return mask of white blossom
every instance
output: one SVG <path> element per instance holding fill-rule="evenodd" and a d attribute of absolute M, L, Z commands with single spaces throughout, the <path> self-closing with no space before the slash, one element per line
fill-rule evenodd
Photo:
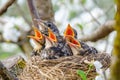
<path fill-rule="evenodd" d="M 100 71 L 103 65 L 98 61 L 96 61 L 93 63 L 96 69 L 97 74 L 98 73 L 102 73 Z"/>
<path fill-rule="evenodd" d="M 14 22 L 14 24 L 18 26 L 18 28 L 24 31 L 29 31 L 30 29 L 30 28 L 25 22 L 23 18 L 19 17 L 20 18 L 16 18 Z"/>
<path fill-rule="evenodd" d="M 19 37 L 21 36 L 20 30 L 19 32 L 15 27 L 14 29 L 14 24 L 10 23 L 7 23 L 4 27 L 3 34 L 3 38 L 8 41 L 10 41 L 17 42 Z"/>
<path fill-rule="evenodd" d="M 102 69 L 102 65 L 103 66 L 99 61 L 96 61 L 93 63 L 96 69 L 96 72 L 100 75 L 96 76 L 95 80 L 105 80 L 105 75 L 108 79 L 110 72 L 109 68 L 106 70 Z M 105 74 L 104 75 L 104 73 L 105 73 Z"/>
<path fill-rule="evenodd" d="M 2 43 L 1 49 L 4 51 L 9 52 L 13 52 L 16 48 L 17 50 L 17 45 L 5 43 Z"/>

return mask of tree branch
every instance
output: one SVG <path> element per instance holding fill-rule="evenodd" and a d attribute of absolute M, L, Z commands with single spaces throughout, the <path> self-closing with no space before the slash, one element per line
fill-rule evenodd
<path fill-rule="evenodd" d="M 15 80 L 15 76 L 13 76 L 13 74 L 8 71 L 6 67 L 5 67 L 1 61 L 0 62 L 0 74 L 4 80 Z"/>
<path fill-rule="evenodd" d="M 7 11 L 8 7 L 9 7 L 17 0 L 9 0 L 3 5 L 4 6 L 0 8 L 0 15 L 1 15 Z"/>
<path fill-rule="evenodd" d="M 86 12 L 89 13 L 89 14 L 98 25 L 102 25 L 101 24 L 97 19 L 98 18 L 95 18 L 93 14 L 85 7 L 84 6 L 82 3 L 81 5 Z"/>
<path fill-rule="evenodd" d="M 16 6 L 19 13 L 24 19 L 26 23 L 30 26 L 31 26 L 31 22 L 29 21 L 24 13 L 25 12 L 21 9 L 20 5 L 16 2 L 15 1 L 15 6 Z"/>
<path fill-rule="evenodd" d="M 31 51 L 32 53 L 32 47 L 29 42 L 29 41 L 26 37 L 27 33 L 24 33 L 24 37 L 23 35 L 20 39 L 19 37 L 19 41 L 17 42 L 10 41 L 9 43 L 12 43 L 18 45 L 22 52 L 25 53 L 25 54 L 29 59 L 30 55 Z M 0 34 L 0 44 L 2 42 L 6 42 L 7 44 L 7 42 L 3 37 L 1 32 Z M 30 34 L 30 33 L 29 32 L 29 34 Z"/>
<path fill-rule="evenodd" d="M 27 0 L 28 5 L 32 18 L 33 23 L 35 27 L 38 27 L 38 25 L 36 21 L 34 21 L 34 19 L 38 19 L 39 17 L 37 11 L 33 2 L 33 0 Z"/>
<path fill-rule="evenodd" d="M 78 40 L 85 41 L 93 41 L 94 42 L 102 38 L 103 38 L 108 35 L 113 31 L 114 31 L 114 29 L 115 21 L 114 20 L 108 21 L 106 23 L 102 25 L 95 31 L 89 35 L 85 35 Z"/>
<path fill-rule="evenodd" d="M 43 20 L 55 21 L 54 20 L 54 12 L 52 6 L 51 0 L 34 0 L 34 4 L 36 4 L 36 6 L 35 6 L 37 11 L 38 11 L 39 18 Z"/>
<path fill-rule="evenodd" d="M 38 27 L 37 22 L 36 23 L 35 19 L 40 19 L 45 20 L 54 21 L 54 12 L 52 6 L 51 0 L 27 0 L 29 9 L 32 17 L 33 24 L 37 27 Z"/>
<path fill-rule="evenodd" d="M 116 8 L 115 21 L 116 19 L 115 29 L 117 33 L 116 32 L 116 36 L 114 40 L 114 46 L 113 44 L 114 47 L 112 53 L 112 61 L 111 68 L 110 73 L 111 71 L 110 78 L 109 80 L 119 80 L 120 78 L 120 71 L 119 73 L 120 69 L 120 0 L 115 0 L 116 4 Z"/>

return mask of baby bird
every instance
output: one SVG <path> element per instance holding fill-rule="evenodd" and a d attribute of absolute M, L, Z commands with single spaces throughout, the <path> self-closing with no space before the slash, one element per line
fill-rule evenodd
<path fill-rule="evenodd" d="M 75 37 L 73 38 L 77 38 L 77 31 L 76 30 L 72 28 L 70 24 L 68 24 L 67 27 L 64 32 L 64 36 L 69 35 Z"/>
<path fill-rule="evenodd" d="M 81 46 L 81 45 L 78 40 L 73 37 L 68 35 L 68 37 L 66 34 L 65 38 L 72 51 L 73 55 L 83 55 L 84 54 L 84 50 L 83 49 Z"/>
<path fill-rule="evenodd" d="M 48 28 L 50 28 L 55 35 L 58 36 L 59 36 L 59 31 L 57 27 L 53 22 L 49 21 L 45 21 L 40 19 L 36 19 L 36 21 L 39 23 L 37 24 L 41 27 L 39 27 L 41 31 L 44 31 L 41 33 L 48 35 Z"/>
<path fill-rule="evenodd" d="M 93 47 L 88 46 L 86 43 L 79 41 L 75 39 L 75 33 L 76 33 L 74 29 L 73 31 L 73 29 L 70 25 L 69 23 L 64 33 L 64 35 L 66 39 L 66 40 L 70 42 L 69 44 L 72 50 L 73 50 L 74 47 L 74 50 L 75 50 L 75 47 L 77 51 L 73 51 L 75 53 L 72 53 L 76 55 L 77 54 L 82 55 L 94 53 L 92 54 L 95 54 L 99 52 Z M 81 47 L 80 47 L 75 44 L 74 44 L 74 40 L 75 41 L 81 45 Z M 74 46 L 70 44 L 71 42 L 72 44 L 73 42 Z M 72 42 L 70 41 L 73 40 Z"/>
<path fill-rule="evenodd" d="M 49 48 L 53 46 L 56 46 L 57 44 L 57 38 L 55 34 L 48 28 L 48 36 L 43 35 L 45 36 L 45 49 Z"/>
<path fill-rule="evenodd" d="M 44 38 L 46 39 L 45 46 L 46 47 L 42 50 L 40 54 L 42 54 L 39 56 L 43 59 L 56 59 L 60 57 L 62 56 L 60 56 L 61 52 L 62 51 L 58 50 L 57 45 L 57 39 L 55 34 L 48 28 L 48 37 Z"/>
<path fill-rule="evenodd" d="M 33 36 L 27 36 L 30 37 L 32 39 L 35 45 L 34 44 L 33 48 L 32 57 L 34 55 L 38 55 L 38 54 L 45 46 L 44 47 L 45 42 L 45 38 L 39 30 L 35 27 L 34 26 L 34 31 L 35 35 Z"/>

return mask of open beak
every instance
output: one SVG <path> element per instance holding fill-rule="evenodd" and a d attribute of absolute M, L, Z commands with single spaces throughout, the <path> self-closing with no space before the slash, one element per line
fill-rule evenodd
<path fill-rule="evenodd" d="M 40 19 L 33 19 L 38 22 L 45 23 L 45 21 Z"/>
<path fill-rule="evenodd" d="M 38 38 L 34 36 L 26 36 L 34 40 L 39 41 L 39 38 Z"/>
<path fill-rule="evenodd" d="M 40 19 L 35 19 L 33 20 L 37 21 L 38 25 L 39 25 L 39 29 L 42 31 L 48 31 L 47 28 L 46 24 L 45 26 L 45 21 Z"/>
<path fill-rule="evenodd" d="M 74 38 L 70 36 L 68 36 L 66 37 L 67 43 L 70 47 L 73 53 L 73 55 L 84 55 L 85 54 L 85 50 L 81 47 L 81 45 L 78 40 L 77 40 Z"/>
<path fill-rule="evenodd" d="M 48 30 L 48 36 L 53 42 L 57 42 L 57 38 L 55 34 L 49 29 Z"/>
<path fill-rule="evenodd" d="M 44 23 L 46 22 L 40 19 L 35 19 L 33 20 L 37 21 L 38 24 L 42 26 L 40 27 L 44 27 L 45 26 Z"/>
<path fill-rule="evenodd" d="M 48 28 L 48 36 L 44 35 L 43 35 L 45 39 L 45 48 L 49 48 L 56 45 L 57 39 L 55 34 Z"/>
<path fill-rule="evenodd" d="M 65 39 L 69 42 L 79 47 L 81 47 L 81 45 L 79 41 L 73 37 L 68 35 L 64 37 L 66 38 Z"/>
<path fill-rule="evenodd" d="M 33 45 L 34 48 L 35 53 L 36 51 L 38 52 L 42 49 L 44 42 L 44 37 L 40 31 L 35 27 L 33 27 L 35 35 L 33 36 L 29 36 L 27 37 L 31 38 L 34 44 L 34 47 Z"/>
<path fill-rule="evenodd" d="M 43 36 L 41 32 L 35 27 L 33 27 L 35 35 L 33 36 L 26 36 L 33 39 L 37 41 L 44 39 L 43 38 Z"/>
<path fill-rule="evenodd" d="M 68 24 L 66 29 L 64 33 L 64 36 L 70 35 L 70 36 L 74 37 L 75 35 L 74 31 L 70 24 Z"/>
<path fill-rule="evenodd" d="M 41 39 L 43 38 L 42 34 L 36 27 L 32 28 L 34 29 L 35 37 L 37 37 Z"/>
<path fill-rule="evenodd" d="M 80 51 L 81 46 L 78 40 L 77 40 L 73 37 L 69 35 L 68 35 L 66 36 L 65 37 L 65 38 L 67 42 L 67 43 L 70 47 L 72 51 L 73 55 L 78 55 L 79 53 L 79 49 Z"/>
<path fill-rule="evenodd" d="M 43 35 L 45 36 L 45 48 L 49 48 L 55 45 L 57 41 L 56 35 L 49 29 L 48 30 L 48 36 Z"/>

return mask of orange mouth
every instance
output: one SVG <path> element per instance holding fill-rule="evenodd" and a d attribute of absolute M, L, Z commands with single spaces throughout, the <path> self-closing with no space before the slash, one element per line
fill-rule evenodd
<path fill-rule="evenodd" d="M 42 39 L 43 37 L 41 32 L 35 27 L 34 26 L 35 37 L 38 37 L 36 38 Z"/>
<path fill-rule="evenodd" d="M 34 30 L 35 35 L 33 36 L 27 36 L 38 41 L 41 39 L 43 39 L 43 36 L 41 32 L 35 27 L 33 28 Z"/>
<path fill-rule="evenodd" d="M 79 47 L 81 47 L 81 46 L 78 40 L 77 41 L 74 37 L 70 36 L 66 36 L 66 40 L 75 45 Z"/>
<path fill-rule="evenodd" d="M 57 42 L 57 39 L 55 34 L 49 29 L 48 30 L 49 37 L 52 41 Z"/>
<path fill-rule="evenodd" d="M 69 35 L 74 37 L 75 36 L 74 31 L 70 24 L 69 23 L 64 33 L 64 36 Z"/>

